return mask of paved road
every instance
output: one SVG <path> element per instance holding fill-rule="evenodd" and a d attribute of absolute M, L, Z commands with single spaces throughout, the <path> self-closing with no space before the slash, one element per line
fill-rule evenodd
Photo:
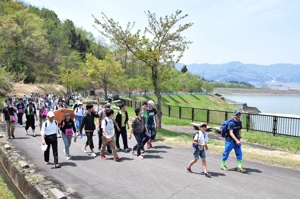
<path fill-rule="evenodd" d="M 86 140 L 86 137 L 72 144 L 71 149 L 72 161 L 67 161 L 63 155 L 63 141 L 59 138 L 59 158 L 62 168 L 56 170 L 53 165 L 45 165 L 43 159 L 43 153 L 40 148 L 41 144 L 41 137 L 26 136 L 24 128 L 17 127 L 15 133 L 16 139 L 10 141 L 12 145 L 16 147 L 18 151 L 29 159 L 28 161 L 36 165 L 38 172 L 59 184 L 64 185 L 76 191 L 74 195 L 77 198 L 140 198 L 144 197 L 149 198 L 231 198 L 282 198 L 300 198 L 300 192 L 299 188 L 300 180 L 300 172 L 294 170 L 247 161 L 243 161 L 243 166 L 248 172 L 244 174 L 237 172 L 237 163 L 233 157 L 228 160 L 227 165 L 232 171 L 223 171 L 219 170 L 221 156 L 207 152 L 208 171 L 212 173 L 212 178 L 207 178 L 202 175 L 202 167 L 200 163 L 196 163 L 192 169 L 195 173 L 191 174 L 186 172 L 185 168 L 190 160 L 193 158 L 191 148 L 168 146 L 158 142 L 153 143 L 154 148 L 147 151 L 144 156 L 144 160 L 139 160 L 130 153 L 119 152 L 119 155 L 123 157 L 123 161 L 119 162 L 114 162 L 111 155 L 106 155 L 110 158 L 104 161 L 98 157 L 95 159 L 86 155 L 81 150 Z M 134 145 L 136 140 L 129 140 L 130 147 Z M 96 144 L 97 137 L 93 136 Z M 51 156 L 50 162 L 54 160 Z"/>

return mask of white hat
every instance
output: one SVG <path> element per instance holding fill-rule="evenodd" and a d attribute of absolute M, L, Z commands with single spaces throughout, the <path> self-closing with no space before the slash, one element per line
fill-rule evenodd
<path fill-rule="evenodd" d="M 47 116 L 50 117 L 50 118 L 55 116 L 53 112 L 51 111 L 49 112 L 48 112 Z"/>
<path fill-rule="evenodd" d="M 48 146 L 49 145 L 45 144 L 41 146 L 41 149 L 44 151 L 46 151 Z"/>
<path fill-rule="evenodd" d="M 83 103 L 79 101 L 78 104 L 79 105 L 83 105 Z"/>

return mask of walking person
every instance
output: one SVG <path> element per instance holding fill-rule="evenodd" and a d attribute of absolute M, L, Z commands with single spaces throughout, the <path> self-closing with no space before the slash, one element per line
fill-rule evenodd
<path fill-rule="evenodd" d="M 83 108 L 83 104 L 82 102 L 78 102 L 79 107 L 78 105 L 77 109 L 76 107 L 74 111 L 76 117 L 75 118 L 76 126 L 76 130 L 77 134 L 79 134 L 79 130 L 83 119 L 83 117 L 85 113 L 84 109 Z"/>
<path fill-rule="evenodd" d="M 63 104 L 63 100 L 61 98 L 60 100 L 59 98 L 58 103 L 54 108 L 54 111 L 56 111 L 64 108 Z M 58 138 L 62 137 L 61 136 L 61 133 L 59 129 L 57 133 L 58 133 Z M 58 126 L 60 127 L 61 125 L 59 122 Z"/>
<path fill-rule="evenodd" d="M 127 135 L 126 124 L 129 131 L 129 126 L 128 119 L 129 121 L 127 110 L 126 112 L 126 107 L 124 103 L 121 103 L 119 106 L 120 109 L 121 110 L 116 113 L 115 125 L 116 143 L 117 150 L 121 150 L 119 142 L 120 134 L 122 137 L 124 149 L 127 152 L 131 151 L 130 150 L 128 147 Z"/>
<path fill-rule="evenodd" d="M 208 150 L 207 144 L 208 140 L 208 136 L 206 132 L 207 126 L 208 125 L 204 123 L 202 124 L 201 124 L 199 132 L 194 136 L 193 140 L 194 154 L 193 152 L 194 158 L 189 164 L 187 168 L 186 168 L 188 172 L 193 173 L 191 169 L 192 165 L 196 163 L 199 158 L 199 156 L 201 157 L 204 174 L 206 177 L 210 177 L 211 175 L 211 174 L 207 172 L 206 159 L 205 159 L 206 157 L 205 150 Z"/>
<path fill-rule="evenodd" d="M 6 131 L 8 138 L 8 139 L 15 138 L 14 134 L 15 126 L 15 121 L 13 120 L 14 114 L 16 111 L 17 113 L 17 108 L 12 106 L 10 100 L 6 99 L 5 101 L 5 105 L 3 109 L 2 110 L 2 122 L 3 124 L 5 120 L 6 126 Z"/>
<path fill-rule="evenodd" d="M 61 124 L 62 138 L 64 142 L 65 146 L 65 149 L 63 151 L 65 155 L 67 160 L 70 160 L 71 158 L 69 150 L 71 143 L 73 132 L 75 133 L 75 141 L 77 137 L 75 125 L 73 120 L 70 119 L 71 115 L 71 113 L 65 113 L 65 120 L 63 120 Z"/>
<path fill-rule="evenodd" d="M 20 98 L 18 104 L 17 102 L 16 107 L 18 111 L 17 115 L 18 119 L 19 126 L 22 127 L 23 123 L 23 115 L 25 111 L 25 104 L 23 102 L 23 98 Z"/>
<path fill-rule="evenodd" d="M 43 98 L 42 101 L 41 100 L 39 104 L 38 102 L 37 109 L 38 111 L 39 109 L 39 120 L 40 132 L 42 129 L 42 124 L 46 121 L 47 117 L 47 115 L 48 111 L 47 113 L 48 106 L 49 106 L 46 98 Z"/>
<path fill-rule="evenodd" d="M 114 123 L 113 119 L 114 115 L 114 111 L 111 109 L 107 109 L 106 112 L 106 118 L 103 119 L 101 123 L 102 132 L 102 143 L 100 153 L 101 158 L 104 160 L 106 160 L 107 159 L 105 155 L 104 154 L 107 144 L 109 144 L 112 151 L 113 157 L 115 161 L 118 161 L 122 158 L 120 157 L 119 157 L 116 151 L 115 143 Z"/>
<path fill-rule="evenodd" d="M 98 135 L 98 150 L 100 151 L 102 144 L 102 139 L 103 131 L 101 126 L 102 124 L 103 118 L 104 120 L 107 116 L 106 115 L 106 111 L 112 107 L 108 104 L 106 104 L 103 106 L 103 110 L 100 110 L 99 114 L 98 112 L 99 118 L 97 119 Z M 112 153 L 112 151 L 109 144 L 107 144 L 107 151 L 108 153 Z"/>
<path fill-rule="evenodd" d="M 142 109 L 138 107 L 135 110 L 136 116 L 133 120 L 132 122 L 131 129 L 129 137 L 130 140 L 131 138 L 133 133 L 136 139 L 137 143 L 133 148 L 132 146 L 132 154 L 135 155 L 135 150 L 137 150 L 137 158 L 139 159 L 143 159 L 143 157 L 141 154 L 142 144 L 143 138 L 142 134 L 144 133 L 144 129 L 146 129 L 145 120 L 145 119 L 142 115 Z M 148 130 L 146 130 L 147 136 L 148 134 Z"/>
<path fill-rule="evenodd" d="M 38 116 L 37 118 L 36 110 L 33 106 L 33 103 L 31 102 L 30 101 L 29 106 L 24 113 L 25 121 L 26 125 L 25 128 L 25 132 L 27 136 L 28 134 L 28 130 L 30 126 L 32 128 L 33 136 L 33 137 L 37 136 L 35 134 L 35 117 L 37 122 L 38 120 Z"/>
<path fill-rule="evenodd" d="M 242 172 L 242 173 L 246 172 L 246 170 L 242 168 L 242 152 L 240 139 L 241 137 L 242 121 L 240 120 L 241 116 L 241 112 L 239 110 L 235 110 L 233 114 L 233 118 L 229 121 L 226 127 L 227 131 L 225 133 L 225 150 L 222 157 L 222 164 L 221 168 L 222 170 L 229 171 L 229 169 L 227 168 L 225 163 L 232 149 L 234 148 L 238 163 L 238 172 Z"/>
<path fill-rule="evenodd" d="M 143 133 L 142 134 L 143 145 L 142 146 L 141 153 L 144 153 L 145 149 L 144 150 L 144 146 L 148 141 L 150 139 L 149 134 L 146 134 L 146 130 L 148 129 L 148 119 L 149 117 L 147 109 L 148 108 L 148 104 L 147 102 L 143 102 L 142 107 L 142 115 L 145 119 L 145 122 L 146 128 L 145 128 Z"/>
<path fill-rule="evenodd" d="M 158 122 L 157 115 L 157 111 L 154 107 L 154 102 L 151 100 L 149 100 L 148 103 L 148 118 L 149 116 L 148 121 L 148 132 L 150 133 L 151 130 L 151 137 L 148 142 L 148 146 L 147 147 L 148 149 L 152 147 L 152 140 L 154 140 L 156 136 L 156 131 L 157 125 L 156 125 Z M 154 117 L 155 119 L 155 124 L 154 121 Z"/>
<path fill-rule="evenodd" d="M 94 152 L 93 135 L 93 133 L 96 128 L 94 122 L 94 118 L 99 118 L 99 115 L 96 113 L 95 112 L 92 104 L 87 104 L 86 106 L 87 112 L 83 118 L 83 120 L 80 127 L 80 135 L 82 135 L 82 131 L 84 127 L 85 129 L 85 133 L 87 136 L 87 141 L 83 149 L 82 149 L 84 153 L 87 153 L 86 148 L 88 146 L 89 146 L 92 153 L 91 155 L 92 157 L 96 157 L 96 155 Z"/>
<path fill-rule="evenodd" d="M 50 164 L 49 161 L 49 156 L 51 145 L 52 147 L 53 154 L 54 160 L 55 168 L 60 168 L 60 166 L 58 163 L 58 145 L 57 138 L 58 124 L 56 120 L 54 120 L 54 113 L 49 111 L 47 119 L 44 123 L 43 122 L 41 134 L 42 140 L 42 145 L 46 145 L 45 144 L 48 146 L 46 150 L 45 152 L 44 150 L 44 160 L 47 165 Z"/>

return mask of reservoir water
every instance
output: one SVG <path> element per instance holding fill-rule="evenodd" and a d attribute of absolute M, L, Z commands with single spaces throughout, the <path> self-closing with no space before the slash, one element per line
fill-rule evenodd
<path fill-rule="evenodd" d="M 241 96 L 233 95 L 222 95 L 225 97 L 229 99 L 233 100 L 237 102 L 242 102 L 247 103 L 248 106 L 253 107 L 257 107 L 262 113 L 279 115 L 293 117 L 300 117 L 300 97 L 298 96 L 249 96 L 245 95 Z"/>

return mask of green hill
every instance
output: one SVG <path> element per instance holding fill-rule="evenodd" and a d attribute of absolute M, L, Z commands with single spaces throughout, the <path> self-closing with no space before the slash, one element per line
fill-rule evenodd
<path fill-rule="evenodd" d="M 229 111 L 233 111 L 239 108 L 235 107 L 237 106 L 231 105 L 229 104 L 218 97 L 210 94 L 206 95 L 178 95 L 166 96 L 162 96 L 162 104 L 167 105 L 175 106 L 188 107 L 206 109 L 218 110 Z M 138 97 L 124 98 L 125 99 L 140 101 L 152 100 L 157 103 L 157 97 L 155 96 L 142 96 Z"/>

